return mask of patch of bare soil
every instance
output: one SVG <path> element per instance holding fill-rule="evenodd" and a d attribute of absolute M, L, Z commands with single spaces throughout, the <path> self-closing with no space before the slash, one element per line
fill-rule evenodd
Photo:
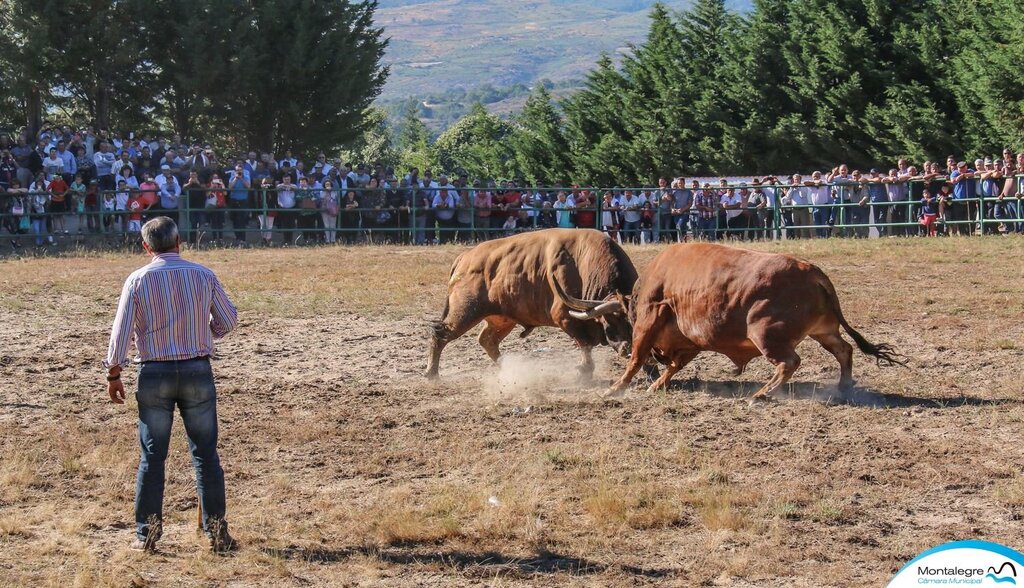
<path fill-rule="evenodd" d="M 856 391 L 846 396 L 836 392 L 837 364 L 811 340 L 797 349 L 804 361 L 792 384 L 771 403 L 750 407 L 746 400 L 771 374 L 769 363 L 757 359 L 737 378 L 726 359 L 706 354 L 680 373 L 669 390 L 648 396 L 642 377 L 624 399 L 606 402 L 598 395 L 623 367 L 608 348 L 597 351 L 597 382 L 582 387 L 574 377 L 578 354 L 564 334 L 548 328 L 505 340 L 501 364 L 491 364 L 470 333 L 444 350 L 439 383 L 423 381 L 427 324 L 442 308 L 447 267 L 461 249 L 364 248 L 275 251 L 214 251 L 191 256 L 215 269 L 241 308 L 242 326 L 219 345 L 215 361 L 230 522 L 243 550 L 227 558 L 205 554 L 194 530 L 196 495 L 180 420 L 168 463 L 164 539 L 156 556 L 129 552 L 137 450 L 134 401 L 120 407 L 107 403 L 100 365 L 122 279 L 145 259 L 120 255 L 6 261 L 0 271 L 0 585 L 499 586 L 879 586 L 919 551 L 951 539 L 979 538 L 1024 548 L 1024 461 L 1018 438 L 1024 413 L 1020 365 L 1024 357 L 1022 243 L 1016 239 L 942 240 L 761 244 L 759 248 L 792 251 L 823 266 L 838 288 L 845 315 L 869 340 L 892 343 L 910 357 L 910 369 L 879 368 L 863 355 L 855 356 Z M 629 250 L 641 268 L 657 248 Z"/>

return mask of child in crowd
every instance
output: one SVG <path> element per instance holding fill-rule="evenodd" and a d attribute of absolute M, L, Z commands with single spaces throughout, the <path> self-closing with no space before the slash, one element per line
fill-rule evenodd
<path fill-rule="evenodd" d="M 938 216 L 938 205 L 937 198 L 933 197 L 929 191 L 925 189 L 921 200 L 920 217 L 920 222 L 928 236 L 936 236 L 936 220 Z"/>
<path fill-rule="evenodd" d="M 102 202 L 103 228 L 104 232 L 109 232 L 115 220 L 116 200 L 114 193 L 107 191 L 102 194 Z"/>
<path fill-rule="evenodd" d="M 73 206 L 78 218 L 78 227 L 77 232 L 82 233 L 87 224 L 85 211 L 86 197 L 85 199 L 86 188 L 82 174 L 78 173 L 74 177 L 73 181 L 69 188 L 69 205 Z"/>
<path fill-rule="evenodd" d="M 129 196 L 130 192 L 127 184 L 127 180 L 122 178 L 118 180 L 117 189 L 115 196 L 115 212 L 117 213 L 119 228 L 122 232 L 127 231 L 127 216 Z"/>
<path fill-rule="evenodd" d="M 141 232 L 142 211 L 146 208 L 141 192 L 134 191 L 129 194 L 127 202 L 128 219 L 127 230 L 130 233 L 137 233 Z"/>

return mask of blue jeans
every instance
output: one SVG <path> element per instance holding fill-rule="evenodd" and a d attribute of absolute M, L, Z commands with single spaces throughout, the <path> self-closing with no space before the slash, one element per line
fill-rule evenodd
<path fill-rule="evenodd" d="M 683 242 L 687 234 L 688 227 L 690 220 L 690 216 L 686 214 L 684 215 L 675 215 L 673 218 L 675 225 L 677 240 L 677 242 Z"/>
<path fill-rule="evenodd" d="M 697 221 L 699 229 L 699 237 L 709 241 L 716 241 L 716 233 L 717 221 L 716 217 L 708 218 L 699 217 Z"/>
<path fill-rule="evenodd" d="M 162 520 L 162 506 L 165 482 L 165 461 L 167 456 L 175 405 L 180 411 L 188 437 L 202 513 L 204 531 L 209 532 L 209 520 L 223 519 L 226 511 L 224 477 L 216 449 L 218 433 L 216 409 L 216 393 L 212 371 L 208 358 L 174 362 L 149 362 L 142 364 L 139 374 L 137 398 L 139 409 L 138 431 L 141 450 L 141 456 L 137 477 L 135 508 L 137 538 L 145 541 L 150 531 L 150 519 Z"/>
<path fill-rule="evenodd" d="M 824 226 L 815 229 L 816 233 L 819 238 L 827 238 L 832 228 L 823 225 L 828 225 L 831 218 L 831 208 L 812 208 L 813 225 Z"/>

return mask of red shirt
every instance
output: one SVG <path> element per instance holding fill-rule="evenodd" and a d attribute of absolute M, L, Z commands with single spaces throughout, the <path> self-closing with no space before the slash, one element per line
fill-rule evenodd
<path fill-rule="evenodd" d="M 576 200 L 577 213 L 576 211 L 576 223 L 577 227 L 586 228 L 594 228 L 596 217 L 596 211 L 593 210 L 594 204 L 589 198 L 582 196 Z"/>
<path fill-rule="evenodd" d="M 69 186 L 60 176 L 56 176 L 54 180 L 51 181 L 48 187 L 49 191 L 53 194 L 52 200 L 58 202 L 63 202 L 65 197 L 65 193 L 69 190 Z"/>
<path fill-rule="evenodd" d="M 138 193 L 133 193 L 133 195 L 128 199 L 127 208 L 130 211 L 129 220 L 141 220 L 142 217 L 141 212 L 146 207 Z"/>

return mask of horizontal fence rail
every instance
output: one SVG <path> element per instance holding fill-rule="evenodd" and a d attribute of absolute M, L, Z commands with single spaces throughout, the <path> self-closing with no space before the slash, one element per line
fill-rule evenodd
<path fill-rule="evenodd" d="M 179 195 L 137 189 L 89 192 L 0 191 L 0 229 L 5 230 L 16 244 L 27 238 L 39 246 L 57 240 L 132 239 L 146 219 L 167 215 L 177 221 L 182 238 L 194 244 L 220 242 L 232 237 L 236 242 L 324 243 L 391 242 L 418 244 L 482 240 L 526 230 L 550 227 L 583 227 L 601 229 L 622 241 L 640 243 L 694 239 L 779 239 L 843 237 L 896 236 L 958 234 L 1024 233 L 1024 175 L 1014 177 L 1016 192 L 984 195 L 980 180 L 972 197 L 956 199 L 951 192 L 933 196 L 930 204 L 920 200 L 870 200 L 862 183 L 839 182 L 792 185 L 761 185 L 764 201 L 758 205 L 722 204 L 757 186 L 736 184 L 691 190 L 679 209 L 674 197 L 662 203 L 661 195 L 673 189 L 524 187 L 513 190 L 470 188 L 325 189 L 293 187 L 235 189 L 183 186 Z M 827 195 L 818 194 L 819 202 L 794 202 L 792 188 L 828 188 Z M 906 181 L 905 196 L 921 194 L 946 178 Z M 507 193 L 518 194 L 509 205 L 478 206 L 475 201 L 482 192 L 500 200 Z M 140 210 L 128 210 L 142 196 L 149 198 Z M 635 202 L 622 202 L 628 192 L 638 196 Z M 575 204 L 583 193 L 588 194 L 585 205 Z M 605 194 L 612 194 L 613 206 L 605 202 Z"/>

